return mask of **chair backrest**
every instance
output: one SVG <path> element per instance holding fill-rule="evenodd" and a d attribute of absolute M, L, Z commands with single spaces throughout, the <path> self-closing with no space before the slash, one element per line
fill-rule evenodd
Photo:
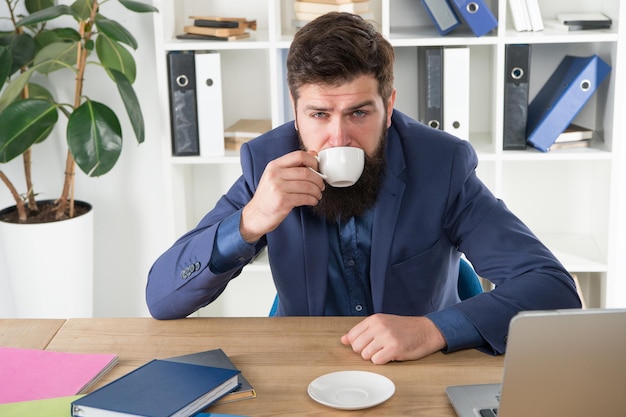
<path fill-rule="evenodd" d="M 460 299 L 463 300 L 470 298 L 483 292 L 483 288 L 480 279 L 469 262 L 462 258 L 460 260 L 459 275 L 457 287 Z M 275 316 L 279 300 L 277 294 L 274 299 L 273 304 L 270 310 L 269 315 L 270 317 Z"/>

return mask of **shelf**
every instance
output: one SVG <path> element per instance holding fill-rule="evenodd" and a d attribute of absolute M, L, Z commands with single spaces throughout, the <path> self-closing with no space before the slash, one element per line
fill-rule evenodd
<path fill-rule="evenodd" d="M 607 266 L 606 255 L 604 255 L 593 237 L 585 235 L 571 234 L 548 234 L 538 236 L 563 264 L 567 270 L 574 272 L 607 272 L 608 268 Z"/>
<path fill-rule="evenodd" d="M 557 12 L 600 11 L 613 18 L 613 28 L 606 30 L 567 32 L 547 27 L 542 32 L 517 32 L 513 29 L 508 0 L 487 0 L 487 4 L 500 22 L 498 29 L 478 38 L 464 25 L 442 37 L 435 28 L 422 3 L 414 0 L 370 0 L 378 28 L 396 49 L 395 83 L 398 92 L 397 109 L 417 119 L 420 96 L 417 78 L 417 46 L 470 47 L 470 141 L 480 159 L 477 170 L 480 179 L 547 244 L 570 271 L 594 277 L 588 280 L 599 306 L 608 302 L 615 304 L 613 293 L 622 288 L 626 294 L 626 261 L 622 261 L 624 227 L 620 210 L 624 198 L 623 183 L 626 172 L 620 161 L 626 160 L 625 127 L 621 119 L 625 113 L 626 72 L 624 68 L 626 8 L 619 0 L 592 2 L 585 0 L 538 0 L 544 19 L 553 19 Z M 296 30 L 292 25 L 294 13 L 291 0 L 157 0 L 161 13 L 155 17 L 159 79 L 165 83 L 159 87 L 160 99 L 168 97 L 164 54 L 174 50 L 215 50 L 221 52 L 224 127 L 241 118 L 270 118 L 275 126 L 292 118 L 285 79 L 285 57 Z M 611 74 L 573 122 L 595 130 L 591 148 L 560 150 L 544 153 L 532 148 L 516 152 L 502 149 L 505 53 L 507 44 L 532 44 L 530 95 L 531 100 L 565 55 L 598 55 L 613 67 Z M 200 157 L 164 157 L 164 168 L 169 174 L 171 224 L 174 237 L 181 235 L 227 190 L 229 180 L 240 175 L 238 152 L 228 151 L 222 156 Z M 249 39 L 229 42 L 212 42 L 179 40 L 172 37 L 187 23 L 187 15 L 200 12 L 204 14 L 242 16 L 257 19 L 258 28 Z M 264 276 L 268 283 L 267 296 L 271 296 L 271 275 L 266 252 L 242 271 Z M 236 279 L 234 292 L 245 291 L 247 281 Z M 171 138 L 164 132 L 163 147 L 169 151 Z M 263 314 L 270 303 L 266 299 L 258 309 Z M 168 120 L 168 106 L 163 105 L 163 117 Z"/>

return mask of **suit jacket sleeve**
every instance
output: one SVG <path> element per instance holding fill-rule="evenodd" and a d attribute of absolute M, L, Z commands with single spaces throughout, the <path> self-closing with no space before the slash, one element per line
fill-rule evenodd
<path fill-rule="evenodd" d="M 223 271 L 213 270 L 210 263 L 218 228 L 225 219 L 239 218 L 241 210 L 254 194 L 254 176 L 251 172 L 251 159 L 246 146 L 240 151 L 244 173 L 195 228 L 180 238 L 156 260 L 149 272 L 146 290 L 146 300 L 151 315 L 158 319 L 172 319 L 183 318 L 214 301 L 224 290 L 229 281 L 239 275 L 244 267 L 265 245 L 265 239 L 261 240 L 247 252 L 239 253 L 235 268 Z"/>
<path fill-rule="evenodd" d="M 495 284 L 495 289 L 451 306 L 466 315 L 488 343 L 494 353 L 504 353 L 509 322 L 514 315 L 523 310 L 537 310 L 563 308 L 577 308 L 581 306 L 572 278 L 548 248 L 530 231 L 528 227 L 509 210 L 501 200 L 495 198 L 477 178 L 474 169 L 476 157 L 470 146 L 461 146 L 458 151 L 458 163 L 453 164 L 453 173 L 444 225 L 451 240 L 458 244 L 459 251 L 464 253 L 471 262 L 479 275 L 488 279 Z"/>

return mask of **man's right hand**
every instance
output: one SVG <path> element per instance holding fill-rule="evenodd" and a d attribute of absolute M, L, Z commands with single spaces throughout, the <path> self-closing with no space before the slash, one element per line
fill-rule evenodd
<path fill-rule="evenodd" d="M 243 237 L 247 242 L 255 242 L 263 236 L 276 228 L 295 207 L 304 206 L 315 206 L 321 198 L 325 185 L 323 179 L 309 168 L 317 169 L 318 164 L 314 154 L 303 151 L 295 151 L 269 162 L 260 180 L 259 185 L 253 197 L 247 205 L 243 208 L 240 226 L 240 230 Z"/>

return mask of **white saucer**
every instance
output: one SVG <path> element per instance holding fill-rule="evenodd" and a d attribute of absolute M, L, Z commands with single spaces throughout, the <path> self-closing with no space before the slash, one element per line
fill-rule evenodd
<path fill-rule="evenodd" d="M 395 393 L 395 386 L 393 382 L 386 377 L 375 373 L 363 371 L 342 371 L 327 374 L 317 378 L 310 383 L 308 387 L 308 394 L 314 400 L 324 405 L 334 408 L 348 410 L 354 410 L 367 408 L 375 406 L 389 399 Z"/>

